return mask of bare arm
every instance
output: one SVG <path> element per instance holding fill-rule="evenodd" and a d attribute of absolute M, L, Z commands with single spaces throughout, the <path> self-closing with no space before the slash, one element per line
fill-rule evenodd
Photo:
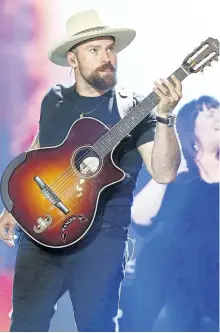
<path fill-rule="evenodd" d="M 158 213 L 160 209 L 165 195 L 167 190 L 167 184 L 159 184 L 152 178 L 141 191 L 137 193 L 134 198 L 132 208 L 131 210 L 132 218 L 135 224 L 145 226 L 149 226 L 152 224 L 152 220 Z M 182 159 L 180 166 L 178 170 L 178 175 L 187 172 L 188 170 L 185 159 Z"/>
<path fill-rule="evenodd" d="M 157 127 L 154 142 L 150 142 L 140 146 L 138 149 L 143 159 L 145 165 L 154 180 L 159 183 L 166 184 L 176 179 L 176 175 L 181 161 L 181 155 L 179 141 L 175 129 L 169 127 L 165 124 L 157 123 Z"/>
<path fill-rule="evenodd" d="M 181 153 L 180 146 L 175 127 L 168 127 L 167 125 L 158 122 L 157 124 L 154 142 L 149 142 L 141 145 L 138 149 L 149 172 L 156 182 L 166 184 L 175 180 L 181 160 Z M 159 117 L 166 118 L 177 104 L 182 96 L 182 87 L 180 82 L 176 77 L 172 77 L 174 84 L 168 82 L 162 79 L 162 83 L 156 83 L 157 88 L 154 89 L 157 94 L 160 98 L 160 102 L 157 109 L 157 113 Z"/>
<path fill-rule="evenodd" d="M 131 211 L 133 221 L 138 225 L 148 226 L 151 225 L 152 218 L 157 215 L 161 206 L 165 193 L 166 193 L 167 185 L 163 184 L 159 184 L 152 179 L 148 182 L 148 183 L 134 198 L 133 205 Z"/>

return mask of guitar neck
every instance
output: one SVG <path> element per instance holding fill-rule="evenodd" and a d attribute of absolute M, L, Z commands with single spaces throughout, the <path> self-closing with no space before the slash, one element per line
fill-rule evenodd
<path fill-rule="evenodd" d="M 100 155 L 104 157 L 106 155 L 123 139 L 143 120 L 144 120 L 151 111 L 151 110 L 155 108 L 159 102 L 160 99 L 153 90 L 144 100 L 133 108 L 131 112 L 130 112 L 122 119 L 117 123 L 95 143 L 94 142 L 93 146 Z M 167 78 L 170 82 L 172 81 L 171 76 L 174 75 L 182 82 L 189 74 L 185 68 L 181 66 L 172 74 Z"/>

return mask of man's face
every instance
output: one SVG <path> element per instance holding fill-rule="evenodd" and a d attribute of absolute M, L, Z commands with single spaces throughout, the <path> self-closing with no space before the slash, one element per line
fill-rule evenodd
<path fill-rule="evenodd" d="M 75 55 L 77 60 L 77 65 L 78 65 L 76 69 L 85 81 L 94 88 L 102 91 L 110 89 L 114 87 L 117 81 L 116 77 L 117 71 L 117 55 L 115 49 L 115 44 L 113 38 L 109 37 L 101 37 L 86 42 L 76 47 L 75 51 Z"/>

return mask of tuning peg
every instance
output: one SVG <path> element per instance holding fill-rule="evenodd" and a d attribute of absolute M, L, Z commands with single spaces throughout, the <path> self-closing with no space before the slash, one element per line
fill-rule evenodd
<path fill-rule="evenodd" d="M 207 66 L 211 67 L 212 65 L 210 61 L 208 64 L 207 62 Z"/>
<path fill-rule="evenodd" d="M 218 58 L 220 57 L 217 56 L 213 58 L 214 61 L 218 61 L 219 59 Z"/>

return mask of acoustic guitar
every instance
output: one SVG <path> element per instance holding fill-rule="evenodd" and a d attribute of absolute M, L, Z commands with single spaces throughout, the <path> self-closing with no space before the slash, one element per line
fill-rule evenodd
<path fill-rule="evenodd" d="M 143 101 L 137 105 L 122 119 L 110 129 L 101 122 L 92 118 L 82 118 L 73 123 L 65 139 L 59 146 L 35 149 L 21 154 L 10 162 L 2 175 L 1 184 L 1 194 L 3 202 L 6 208 L 13 216 L 22 230 L 38 243 L 47 247 L 56 248 L 68 247 L 80 241 L 89 231 L 93 224 L 102 192 L 108 187 L 121 181 L 125 178 L 125 172 L 117 166 L 113 154 L 115 149 L 119 144 L 148 114 L 160 102 L 157 95 L 153 90 Z M 218 60 L 219 52 L 219 40 L 209 38 L 185 58 L 181 65 L 173 74 L 182 82 L 190 74 L 203 71 L 204 67 L 210 65 L 213 60 Z M 167 80 L 172 80 L 170 75 Z"/>

